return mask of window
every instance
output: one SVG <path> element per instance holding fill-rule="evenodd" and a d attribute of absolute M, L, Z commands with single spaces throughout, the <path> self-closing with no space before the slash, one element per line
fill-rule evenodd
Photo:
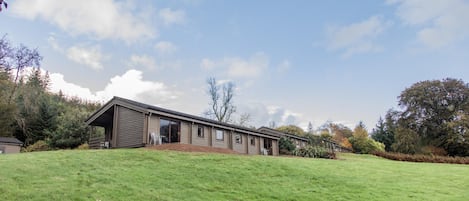
<path fill-rule="evenodd" d="M 242 136 L 240 134 L 236 134 L 235 137 L 235 142 L 239 144 L 242 144 Z"/>
<path fill-rule="evenodd" d="M 198 126 L 198 128 L 197 133 L 198 131 L 197 135 L 198 137 L 203 138 L 204 138 L 204 128 L 202 126 Z"/>
<path fill-rule="evenodd" d="M 224 139 L 224 132 L 221 130 L 216 130 L 216 140 L 218 140 L 223 141 Z"/>
<path fill-rule="evenodd" d="M 255 138 L 253 137 L 251 137 L 250 142 L 251 145 L 254 146 L 255 146 Z"/>
<path fill-rule="evenodd" d="M 162 119 L 160 119 L 160 132 L 161 142 L 164 143 L 173 143 L 180 142 L 180 134 L 179 130 L 180 126 L 179 122 L 170 120 Z"/>

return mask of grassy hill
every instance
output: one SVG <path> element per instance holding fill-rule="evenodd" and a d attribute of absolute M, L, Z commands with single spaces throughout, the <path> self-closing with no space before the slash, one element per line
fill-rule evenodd
<path fill-rule="evenodd" d="M 121 149 L 113 150 L 60 151 L 42 152 L 8 155 L 0 155 L 0 200 L 401 200 L 467 200 L 469 196 L 469 165 L 459 165 L 398 162 L 365 155 L 341 154 L 339 160 L 254 156 L 190 153 L 141 149 Z"/>

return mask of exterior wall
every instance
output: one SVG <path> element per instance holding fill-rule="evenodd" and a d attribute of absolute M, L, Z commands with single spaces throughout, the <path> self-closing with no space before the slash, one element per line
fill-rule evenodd
<path fill-rule="evenodd" d="M 229 133 L 231 132 L 223 129 L 213 128 L 211 132 L 212 141 L 212 145 L 213 147 L 224 148 L 228 148 L 229 150 Z M 222 130 L 223 132 L 224 138 L 223 136 L 223 141 L 221 140 L 217 140 L 216 137 L 216 130 Z"/>
<path fill-rule="evenodd" d="M 260 151 L 259 143 L 260 145 L 260 138 L 255 136 L 249 136 L 248 140 L 245 142 L 248 143 L 248 154 L 252 155 L 256 155 L 260 154 L 259 149 Z M 251 145 L 251 138 L 255 139 L 254 140 L 254 145 Z"/>
<path fill-rule="evenodd" d="M 192 127 L 192 143 L 193 145 L 204 146 L 211 146 L 209 145 L 210 133 L 210 128 L 202 125 L 197 124 L 193 124 Z M 204 131 L 204 137 L 198 137 L 198 127 L 201 126 L 202 126 Z"/>
<path fill-rule="evenodd" d="M 272 142 L 272 155 L 274 156 L 278 156 L 279 154 L 278 145 L 278 141 L 273 139 Z"/>
<path fill-rule="evenodd" d="M 151 115 L 151 117 L 149 117 L 148 128 L 148 132 L 146 138 L 146 143 L 150 143 L 150 134 L 153 133 L 158 134 L 159 136 L 160 130 L 160 117 L 156 115 Z"/>
<path fill-rule="evenodd" d="M 18 153 L 20 153 L 21 147 L 18 145 L 4 144 L 0 144 L 0 150 L 4 151 L 3 152 L 3 154 Z"/>
<path fill-rule="evenodd" d="M 144 113 L 138 112 L 124 107 L 118 106 L 117 127 L 117 147 L 139 147 L 143 146 L 143 137 L 145 117 Z"/>
<path fill-rule="evenodd" d="M 247 148 L 246 144 L 249 143 L 246 134 L 236 133 L 234 132 L 232 136 L 233 150 L 239 153 L 247 154 Z M 237 143 L 236 140 L 236 135 L 240 135 L 241 137 L 241 143 Z"/>
<path fill-rule="evenodd" d="M 190 144 L 189 138 L 190 134 L 190 128 L 191 124 L 187 123 L 189 122 L 181 121 L 180 124 L 180 129 L 179 133 L 180 137 L 180 143 L 183 144 Z"/>

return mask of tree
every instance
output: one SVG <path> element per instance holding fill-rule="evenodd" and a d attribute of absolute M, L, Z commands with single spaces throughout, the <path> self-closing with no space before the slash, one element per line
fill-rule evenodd
<path fill-rule="evenodd" d="M 400 112 L 390 109 L 386 114 L 384 120 L 380 117 L 376 126 L 371 135 L 372 139 L 373 139 L 384 144 L 385 146 L 385 150 L 388 151 L 392 151 L 392 145 L 395 141 L 395 135 L 397 124 L 397 122 L 399 119 Z"/>
<path fill-rule="evenodd" d="M 8 5 L 6 1 L 2 0 L 0 0 L 0 13 L 2 10 L 2 3 L 6 10 L 8 7 Z"/>
<path fill-rule="evenodd" d="M 295 135 L 300 136 L 305 136 L 305 133 L 303 129 L 297 126 L 293 125 L 288 125 L 284 126 L 281 126 L 276 128 L 276 130 L 286 133 Z"/>
<path fill-rule="evenodd" d="M 360 153 L 366 154 L 371 153 L 375 151 L 384 151 L 384 144 L 377 142 L 372 139 L 368 138 L 368 133 L 365 126 L 363 122 L 359 122 L 359 123 L 355 128 L 353 132 L 353 136 L 349 138 L 349 140 L 355 152 Z"/>
<path fill-rule="evenodd" d="M 7 136 L 12 136 L 13 132 L 13 126 L 15 122 L 14 120 L 14 116 L 16 112 L 16 104 L 14 103 L 8 103 L 8 95 L 10 91 L 14 84 L 10 81 L 8 73 L 0 69 L 0 136 L 9 137 Z"/>
<path fill-rule="evenodd" d="M 396 133 L 395 138 L 396 138 L 395 143 L 392 144 L 392 149 L 397 152 L 409 154 L 413 154 L 418 153 L 420 148 L 419 141 L 419 136 L 414 130 L 400 126 L 396 129 Z"/>
<path fill-rule="evenodd" d="M 274 121 L 270 121 L 269 124 L 269 128 L 275 129 L 276 127 L 276 122 Z"/>
<path fill-rule="evenodd" d="M 213 118 L 220 122 L 226 123 L 230 122 L 232 114 L 236 112 L 236 108 L 233 103 L 234 91 L 234 85 L 231 81 L 223 84 L 218 84 L 215 78 L 212 77 L 207 79 L 208 89 L 208 94 L 210 97 L 210 109 L 205 112 L 206 116 Z"/>
<path fill-rule="evenodd" d="M 295 144 L 289 138 L 285 137 L 281 137 L 279 140 L 279 149 L 280 153 L 285 154 L 291 154 L 296 148 Z"/>
<path fill-rule="evenodd" d="M 405 119 L 406 124 L 399 131 L 407 134 L 412 133 L 412 136 L 416 133 L 423 146 L 432 146 L 444 148 L 450 155 L 459 155 L 467 152 L 460 149 L 468 149 L 464 140 L 453 140 L 458 138 L 462 139 L 468 137 L 464 129 L 460 129 L 460 126 L 463 125 L 463 117 L 469 115 L 469 86 L 461 80 L 446 78 L 448 79 L 425 81 L 419 82 L 404 90 L 399 97 L 399 105 L 404 109 L 399 119 Z M 413 132 L 406 130 L 410 128 Z"/>
<path fill-rule="evenodd" d="M 308 123 L 307 132 L 309 134 L 313 134 L 313 130 L 314 132 L 313 127 L 313 126 L 311 122 Z"/>
<path fill-rule="evenodd" d="M 36 49 L 31 49 L 21 44 L 18 47 L 12 48 L 9 42 L 4 35 L 0 40 L 0 71 L 4 71 L 10 73 L 14 71 L 14 81 L 15 85 L 13 87 L 11 91 L 8 99 L 8 103 L 12 103 L 11 102 L 18 87 L 18 81 L 20 77 L 20 73 L 27 67 L 39 68 L 42 57 Z"/>

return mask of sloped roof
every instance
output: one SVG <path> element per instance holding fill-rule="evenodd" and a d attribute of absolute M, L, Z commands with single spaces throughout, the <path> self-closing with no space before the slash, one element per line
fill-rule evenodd
<path fill-rule="evenodd" d="M 275 135 L 279 137 L 286 136 L 292 138 L 293 138 L 304 141 L 308 141 L 308 138 L 299 136 L 297 135 L 292 134 L 279 131 L 271 128 L 266 127 L 262 127 L 258 129 L 258 130 L 264 133 L 270 133 Z"/>
<path fill-rule="evenodd" d="M 220 122 L 210 119 L 184 113 L 159 107 L 123 98 L 114 96 L 111 100 L 104 104 L 102 108 L 99 109 L 88 118 L 85 122 L 89 122 L 100 110 L 104 108 L 108 105 L 113 104 L 116 102 L 122 102 L 133 106 L 139 108 L 139 110 L 145 111 L 149 113 L 153 111 L 157 111 L 178 116 L 196 120 L 216 125 L 232 128 L 241 131 L 247 132 L 254 133 L 258 135 L 266 135 L 272 138 L 278 139 L 279 137 L 276 135 L 271 134 L 258 131 L 258 130 L 240 126 L 226 123 Z"/>
<path fill-rule="evenodd" d="M 19 140 L 13 137 L 0 137 L 0 143 L 16 144 L 21 145 L 24 143 Z"/>

